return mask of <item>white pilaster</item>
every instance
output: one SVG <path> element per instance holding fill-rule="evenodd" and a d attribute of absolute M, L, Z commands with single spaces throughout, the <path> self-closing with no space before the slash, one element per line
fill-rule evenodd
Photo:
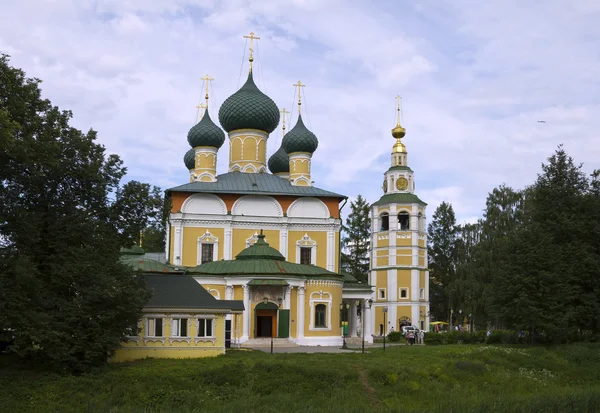
<path fill-rule="evenodd" d="M 166 256 L 168 258 L 168 262 L 171 263 L 173 262 L 173 257 L 170 256 L 170 250 L 169 252 L 170 244 L 170 234 L 171 224 L 170 222 L 166 225 L 165 244 L 165 258 Z"/>
<path fill-rule="evenodd" d="M 298 310 L 297 323 L 297 340 L 304 340 L 304 328 L 305 306 L 305 287 L 301 286 L 298 289 L 298 295 L 297 293 L 298 301 L 297 306 Z"/>
<path fill-rule="evenodd" d="M 224 259 L 227 260 L 231 260 L 233 259 L 232 254 L 232 230 L 231 225 L 227 225 L 225 228 L 224 243 L 223 247 L 224 255 Z"/>
<path fill-rule="evenodd" d="M 327 234 L 327 266 L 326 270 L 334 272 L 335 260 L 335 233 L 332 231 L 328 231 Z"/>
<path fill-rule="evenodd" d="M 365 342 L 373 343 L 373 336 L 374 314 L 369 307 L 367 300 L 365 300 L 364 303 L 364 334 Z"/>
<path fill-rule="evenodd" d="M 420 315 L 419 310 L 419 306 L 416 304 L 412 304 L 411 307 L 411 321 L 412 325 L 418 328 L 420 327 L 419 324 L 420 319 L 419 316 Z"/>
<path fill-rule="evenodd" d="M 288 257 L 288 231 L 287 226 L 280 230 L 280 253 L 284 256 L 287 261 Z"/>
<path fill-rule="evenodd" d="M 243 315 L 243 328 L 242 333 L 241 342 L 245 342 L 249 339 L 250 317 L 251 310 L 250 305 L 250 286 L 246 285 L 243 285 L 243 289 L 244 297 L 243 295 L 245 309 Z"/>
<path fill-rule="evenodd" d="M 420 301 L 419 300 L 419 270 L 413 269 L 411 271 L 411 281 L 410 290 L 409 292 L 411 301 L 416 302 Z"/>
<path fill-rule="evenodd" d="M 285 294 L 283 301 L 283 308 L 286 309 L 290 309 L 291 307 L 291 292 L 292 286 L 287 286 L 284 294 Z"/>
<path fill-rule="evenodd" d="M 175 228 L 174 245 L 174 259 L 173 261 L 174 265 L 182 265 L 182 243 L 183 229 L 181 224 L 177 224 Z"/>
<path fill-rule="evenodd" d="M 397 270 L 393 269 L 387 271 L 387 301 L 394 302 L 398 302 L 398 281 Z"/>
<path fill-rule="evenodd" d="M 358 316 L 356 300 L 353 300 L 351 305 L 350 314 L 350 337 L 357 337 Z"/>
<path fill-rule="evenodd" d="M 233 286 L 231 285 L 227 285 L 225 288 L 225 300 L 233 300 Z M 226 320 L 233 320 L 233 316 L 232 314 L 228 314 L 227 316 L 226 314 Z M 235 327 L 232 323 L 232 331 Z"/>
<path fill-rule="evenodd" d="M 393 326 L 395 332 L 396 330 L 397 332 L 397 306 L 398 305 L 395 304 L 388 306 L 388 312 L 387 319 L 388 325 L 386 326 L 388 334 Z"/>

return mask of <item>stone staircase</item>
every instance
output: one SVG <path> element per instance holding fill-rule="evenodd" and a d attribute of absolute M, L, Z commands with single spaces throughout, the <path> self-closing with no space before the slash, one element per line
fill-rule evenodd
<path fill-rule="evenodd" d="M 256 348 L 271 347 L 271 338 L 253 338 L 241 344 L 241 348 Z M 286 338 L 273 338 L 273 347 L 297 347 L 298 345 L 290 340 Z"/>
<path fill-rule="evenodd" d="M 346 337 L 346 341 L 347 345 L 358 346 L 358 345 L 362 345 L 362 337 Z"/>

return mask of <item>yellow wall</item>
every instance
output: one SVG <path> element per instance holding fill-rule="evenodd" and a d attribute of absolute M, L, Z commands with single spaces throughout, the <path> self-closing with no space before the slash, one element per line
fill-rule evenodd
<path fill-rule="evenodd" d="M 384 238 L 386 239 L 377 239 L 377 247 L 388 247 L 389 245 L 389 238 Z"/>
<path fill-rule="evenodd" d="M 401 266 L 411 266 L 412 264 L 412 256 L 409 256 L 403 255 L 401 256 L 397 256 L 396 259 L 396 265 Z"/>
<path fill-rule="evenodd" d="M 238 161 L 242 159 L 242 141 L 241 137 L 236 137 L 230 140 L 230 162 L 233 163 Z"/>
<path fill-rule="evenodd" d="M 246 240 L 252 236 L 256 233 L 260 233 L 260 228 L 256 227 L 258 228 L 252 229 L 232 229 L 232 249 L 233 259 L 241 251 L 246 248 Z M 278 250 L 280 245 L 279 242 L 280 235 L 278 230 L 264 230 L 263 233 L 265 236 L 265 241 L 272 247 Z"/>
<path fill-rule="evenodd" d="M 409 270 L 397 270 L 397 287 L 399 288 L 406 287 L 404 288 L 409 288 L 409 296 L 410 298 L 411 278 L 411 271 Z"/>
<path fill-rule="evenodd" d="M 376 287 L 375 291 L 376 297 L 376 301 L 387 301 L 387 298 L 389 294 L 389 291 L 387 291 L 388 284 L 387 275 L 387 270 L 383 270 L 381 271 L 377 271 L 376 282 Z M 386 299 L 382 300 L 379 297 L 379 289 L 381 288 L 385 288 L 386 290 Z"/>
<path fill-rule="evenodd" d="M 377 266 L 381 267 L 388 266 L 389 264 L 389 258 L 387 257 L 378 257 L 376 260 L 376 262 Z"/>
<path fill-rule="evenodd" d="M 298 324 L 297 311 L 298 306 L 297 305 L 298 293 L 297 295 L 298 289 L 293 287 L 290 293 L 290 337 L 295 338 L 297 337 L 297 328 Z"/>
<path fill-rule="evenodd" d="M 340 309 L 339 307 L 342 301 L 342 287 L 326 286 L 314 286 L 308 285 L 305 294 L 305 323 L 304 332 L 305 336 L 313 337 L 324 336 L 341 336 L 340 313 Z M 310 297 L 313 292 L 319 292 L 321 291 L 326 292 L 331 294 L 331 330 L 315 331 L 310 331 L 309 328 L 311 314 L 310 303 Z"/>
<path fill-rule="evenodd" d="M 425 246 L 425 240 L 421 239 L 419 239 L 418 242 L 418 246 L 422 248 L 426 247 Z"/>
<path fill-rule="evenodd" d="M 217 297 L 217 296 L 214 292 L 209 290 L 217 290 L 219 293 L 219 299 L 224 300 L 225 300 L 225 285 L 206 284 L 202 283 L 201 285 L 214 296 Z"/>
<path fill-rule="evenodd" d="M 411 238 L 397 238 L 396 241 L 396 245 L 399 246 L 410 246 L 412 245 L 412 241 Z"/>
<path fill-rule="evenodd" d="M 422 267 L 426 266 L 425 265 L 425 258 L 423 257 L 419 257 L 418 261 L 418 265 Z"/>
<path fill-rule="evenodd" d="M 195 157 L 195 169 L 199 170 L 214 169 L 216 165 L 216 153 L 209 153 L 203 152 L 205 153 L 197 153 Z"/>
<path fill-rule="evenodd" d="M 183 239 L 182 262 L 182 266 L 194 266 L 198 265 L 198 238 L 201 237 L 208 231 L 219 240 L 218 247 L 218 259 L 223 258 L 224 236 L 224 228 L 213 228 L 191 227 L 184 227 L 183 232 Z"/>
<path fill-rule="evenodd" d="M 395 321 L 395 325 L 394 329 L 398 331 L 399 327 L 399 320 L 403 318 L 404 317 L 408 317 L 414 325 L 416 325 L 415 320 L 412 320 L 411 306 L 398 306 L 397 309 L 397 316 Z"/>
<path fill-rule="evenodd" d="M 215 341 L 202 341 L 194 342 L 193 338 L 197 336 L 197 329 L 195 320 L 192 320 L 191 325 L 188 332 L 188 336 L 192 338 L 189 342 L 170 337 L 171 333 L 171 324 L 172 318 L 171 314 L 165 314 L 166 322 L 163 330 L 164 342 L 156 341 L 144 342 L 146 318 L 144 317 L 140 322 L 139 341 L 127 341 L 122 343 L 122 347 L 116 351 L 110 362 L 116 362 L 129 361 L 147 357 L 162 358 L 189 358 L 214 356 L 225 353 L 224 323 L 225 317 L 221 314 L 217 315 L 214 329 Z"/>
<path fill-rule="evenodd" d="M 312 155 L 308 153 L 304 153 L 300 152 L 301 153 L 297 153 L 289 154 L 290 158 L 290 175 L 294 174 L 298 174 L 305 175 L 310 174 L 310 160 L 304 157 L 298 158 L 293 157 L 295 154 Z"/>
<path fill-rule="evenodd" d="M 234 289 L 233 294 L 234 298 L 232 299 L 243 301 L 244 297 L 243 288 L 242 286 L 237 285 L 233 287 Z"/>
<path fill-rule="evenodd" d="M 244 138 L 243 145 L 243 152 L 242 159 L 248 161 L 258 161 L 256 154 L 257 154 L 257 140 L 259 139 L 251 136 L 249 136 Z"/>
<path fill-rule="evenodd" d="M 288 231 L 288 257 L 287 261 L 294 263 L 296 262 L 296 252 L 297 242 L 301 240 L 306 233 L 311 239 L 317 243 L 317 256 L 316 265 L 323 268 L 327 268 L 327 232 L 321 231 Z M 336 253 L 339 251 L 339 247 L 335 245 L 334 246 Z"/>
<path fill-rule="evenodd" d="M 385 323 L 384 322 L 384 318 L 383 307 L 375 307 L 375 324 L 373 329 L 374 335 L 379 336 L 380 329 L 380 325 Z M 389 320 L 389 312 L 387 316 L 388 320 L 386 321 L 392 321 L 394 320 Z M 384 331 L 386 331 L 385 326 L 384 324 Z"/>

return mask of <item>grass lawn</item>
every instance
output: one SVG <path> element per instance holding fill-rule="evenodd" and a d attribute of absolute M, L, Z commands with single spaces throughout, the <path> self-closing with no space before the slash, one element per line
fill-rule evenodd
<path fill-rule="evenodd" d="M 185 360 L 150 360 L 110 365 L 98 372 L 77 377 L 38 372 L 15 366 L 7 356 L 0 357 L 0 412 L 246 412 L 362 412 L 371 411 L 394 412 L 600 412 L 600 345 L 569 345 L 556 348 L 472 345 L 391 347 L 385 352 L 373 350 L 368 354 L 269 354 L 261 352 L 234 350 L 222 357 Z"/>

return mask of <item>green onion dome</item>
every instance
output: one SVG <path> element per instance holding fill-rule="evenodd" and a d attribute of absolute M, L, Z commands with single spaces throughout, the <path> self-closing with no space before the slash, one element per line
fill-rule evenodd
<path fill-rule="evenodd" d="M 236 260 L 268 259 L 272 260 L 285 261 L 285 257 L 276 249 L 272 247 L 264 240 L 265 236 L 263 235 L 261 231 L 256 242 L 249 247 L 243 250 L 236 256 Z"/>
<path fill-rule="evenodd" d="M 269 170 L 274 174 L 281 173 L 290 173 L 289 164 L 289 157 L 284 150 L 282 145 L 273 155 L 269 158 L 268 163 Z"/>
<path fill-rule="evenodd" d="M 195 169 L 195 150 L 192 148 L 186 152 L 183 159 L 186 167 L 188 170 Z"/>
<path fill-rule="evenodd" d="M 276 128 L 279 123 L 280 116 L 279 109 L 272 99 L 260 91 L 253 81 L 252 72 L 250 72 L 247 80 L 241 89 L 226 99 L 220 108 L 219 113 L 219 121 L 222 127 L 228 132 L 241 129 L 256 129 L 270 133 Z"/>
<path fill-rule="evenodd" d="M 201 146 L 208 147 L 220 148 L 223 144 L 225 140 L 225 134 L 211 119 L 207 108 L 201 120 L 189 130 L 187 139 L 190 145 L 193 148 Z"/>
<path fill-rule="evenodd" d="M 299 115 L 297 123 L 285 136 L 282 142 L 282 146 L 286 153 L 289 154 L 295 152 L 303 152 L 314 153 L 318 146 L 318 140 L 315 134 L 308 130 L 304 124 L 301 115 Z"/>

